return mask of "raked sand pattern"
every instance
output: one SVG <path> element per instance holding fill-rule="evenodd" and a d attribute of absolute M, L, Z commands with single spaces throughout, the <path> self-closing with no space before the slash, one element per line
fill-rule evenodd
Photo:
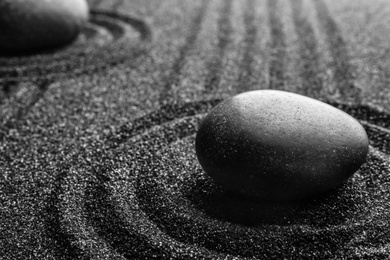
<path fill-rule="evenodd" d="M 367 1 L 293 0 L 144 0 L 98 1 L 89 1 L 92 18 L 76 42 L 62 50 L 22 57 L 0 57 L 0 233 L 0 255 L 5 259 L 263 259 L 276 258 L 309 259 L 390 257 L 390 113 L 389 67 L 390 3 L 384 0 Z M 286 90 L 322 100 L 349 113 L 363 125 L 370 139 L 370 149 L 367 163 L 341 188 L 313 200 L 275 204 L 259 203 L 227 193 L 214 183 L 202 170 L 195 156 L 194 141 L 199 123 L 212 108 L 225 98 L 244 91 L 267 88 Z"/>

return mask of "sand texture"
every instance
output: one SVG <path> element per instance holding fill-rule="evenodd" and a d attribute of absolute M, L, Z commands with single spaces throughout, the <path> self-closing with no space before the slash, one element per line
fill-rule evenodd
<path fill-rule="evenodd" d="M 76 42 L 64 48 L 22 57 L 0 57 L 0 259 L 12 259 L 341 259 L 390 258 L 390 1 L 383 0 L 90 0 L 91 18 Z M 315 199 L 287 204 L 260 203 L 225 192 L 204 173 L 196 158 L 194 143 L 198 125 L 211 108 L 226 98 L 242 92 L 257 89 L 278 89 L 297 93 L 321 100 L 341 109 L 356 118 L 365 128 L 371 142 L 367 163 L 342 187 Z"/>

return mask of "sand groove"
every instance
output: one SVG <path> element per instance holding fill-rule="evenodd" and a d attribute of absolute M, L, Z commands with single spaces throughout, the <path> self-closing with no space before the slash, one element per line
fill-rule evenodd
<path fill-rule="evenodd" d="M 349 51 L 344 39 L 342 33 L 328 8 L 327 4 L 322 0 L 313 1 L 317 14 L 321 28 L 327 36 L 326 39 L 328 43 L 332 61 L 331 68 L 333 72 L 333 78 L 335 85 L 336 91 L 340 93 L 344 98 L 351 99 L 358 99 L 361 91 L 355 84 L 355 73 L 350 60 Z"/>
<path fill-rule="evenodd" d="M 307 92 L 309 96 L 318 96 L 323 90 L 323 82 L 320 77 L 320 68 L 319 61 L 320 59 L 318 51 L 318 45 L 316 37 L 312 28 L 312 25 L 304 12 L 302 0 L 292 0 L 291 3 L 292 7 L 293 19 L 295 27 L 299 40 L 299 52 L 301 60 L 302 61 L 300 71 L 301 75 L 300 75 L 303 80 L 301 87 Z"/>
<path fill-rule="evenodd" d="M 189 31 L 190 31 L 188 35 L 182 48 L 180 49 L 178 58 L 174 62 L 169 75 L 166 83 L 161 91 L 159 99 L 162 104 L 171 102 L 170 95 L 173 86 L 178 85 L 184 64 L 189 51 L 193 49 L 198 35 L 200 31 L 202 26 L 202 22 L 207 11 L 207 8 L 209 4 L 209 0 L 202 0 L 201 5 L 193 22 Z"/>
<path fill-rule="evenodd" d="M 244 16 L 245 32 L 245 39 L 244 37 L 245 46 L 243 58 L 241 67 L 242 66 L 239 77 L 238 82 L 240 85 L 239 89 L 243 90 L 247 90 L 251 89 L 250 81 L 253 77 L 254 71 L 253 73 L 252 67 L 254 60 L 254 51 L 257 39 L 257 26 L 255 23 L 256 7 L 255 0 L 247 0 Z"/>
<path fill-rule="evenodd" d="M 286 43 L 284 29 L 280 16 L 278 12 L 280 1 L 278 0 L 267 0 L 268 6 L 269 20 L 271 43 L 269 69 L 269 89 L 283 89 L 285 82 L 285 65 L 286 47 Z"/>
<path fill-rule="evenodd" d="M 220 12 L 220 16 L 217 22 L 218 28 L 218 34 L 217 32 L 218 40 L 217 45 L 218 47 L 216 57 L 212 59 L 207 68 L 208 72 L 205 82 L 205 86 L 206 92 L 211 92 L 218 88 L 221 77 L 222 61 L 225 55 L 227 47 L 231 39 L 232 28 L 230 18 L 231 17 L 232 5 L 233 0 L 224 0 L 222 9 Z"/>

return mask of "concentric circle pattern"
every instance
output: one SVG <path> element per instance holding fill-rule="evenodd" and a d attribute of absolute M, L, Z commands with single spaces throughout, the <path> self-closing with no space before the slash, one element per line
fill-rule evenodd
<path fill-rule="evenodd" d="M 67 254 L 93 258 L 104 256 L 113 259 L 153 258 L 166 259 L 210 258 L 214 259 L 253 258 L 282 258 L 286 256 L 298 259 L 316 256 L 322 259 L 330 257 L 386 257 L 390 252 L 390 237 L 388 233 L 390 222 L 390 146 L 389 115 L 367 106 L 354 106 L 346 104 L 332 103 L 358 119 L 366 129 L 370 139 L 371 145 L 367 163 L 342 187 L 315 199 L 294 203 L 266 204 L 239 197 L 224 190 L 212 182 L 198 164 L 193 146 L 198 125 L 205 115 L 220 100 L 211 100 L 169 105 L 136 120 L 131 124 L 124 126 L 106 140 L 107 149 L 114 152 L 101 157 L 106 166 L 98 169 L 85 166 L 74 167 L 60 176 L 57 188 L 52 197 L 52 211 L 56 213 L 54 218 L 49 220 L 53 237 L 57 239 Z"/>
<path fill-rule="evenodd" d="M 130 57 L 134 57 L 144 52 L 146 48 L 146 43 L 151 36 L 151 33 L 147 24 L 140 20 L 108 11 L 101 11 L 95 10 L 91 12 L 90 22 L 85 27 L 76 41 L 63 49 L 49 51 L 45 53 L 38 53 L 34 55 L 19 57 L 0 57 L 0 82 L 14 81 L 27 79 L 52 78 L 96 71 L 122 62 Z"/>

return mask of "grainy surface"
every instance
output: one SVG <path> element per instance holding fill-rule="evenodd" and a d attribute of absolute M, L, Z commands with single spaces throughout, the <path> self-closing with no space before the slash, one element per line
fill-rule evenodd
<path fill-rule="evenodd" d="M 390 2 L 386 0 L 153 0 L 90 0 L 91 20 L 77 41 L 65 49 L 26 57 L 0 58 L 0 255 L 2 259 L 225 259 L 258 258 L 390 258 L 390 143 L 390 90 L 388 86 L 390 78 Z M 200 168 L 194 152 L 194 139 L 198 123 L 212 107 L 225 98 L 244 91 L 264 88 L 281 89 L 321 99 L 344 110 L 359 120 L 367 130 L 371 145 L 368 161 L 351 180 L 338 190 L 314 200 L 287 205 L 271 205 L 261 204 L 226 193 L 213 183 Z"/>

